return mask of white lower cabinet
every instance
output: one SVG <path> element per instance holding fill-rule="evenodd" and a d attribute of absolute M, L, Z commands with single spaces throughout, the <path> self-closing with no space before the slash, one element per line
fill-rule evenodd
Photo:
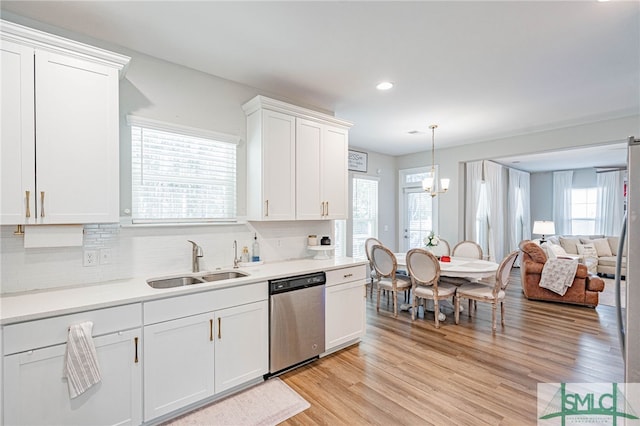
<path fill-rule="evenodd" d="M 268 372 L 268 305 L 267 282 L 145 303 L 145 323 L 144 332 L 144 421 L 149 421 L 261 377 Z M 211 311 L 201 312 L 207 307 L 211 307 Z"/>
<path fill-rule="evenodd" d="M 65 363 L 66 343 L 59 343 L 52 346 L 40 347 L 34 338 L 34 332 L 22 337 L 18 343 L 14 337 L 35 330 L 42 330 L 52 336 L 56 336 L 60 323 L 73 324 L 85 314 L 77 314 L 66 317 L 57 317 L 51 320 L 40 320 L 24 326 L 20 324 L 3 329 L 6 340 L 5 351 L 21 345 L 30 345 L 35 349 L 22 351 L 3 356 L 3 420 L 5 425 L 137 425 L 142 423 L 142 406 L 141 327 L 104 334 L 93 339 L 101 372 L 102 381 L 74 399 L 70 399 L 67 381 L 62 375 Z M 125 319 L 129 313 L 135 314 L 135 307 L 122 311 L 113 307 L 110 314 L 120 315 Z M 109 328 L 108 324 L 94 324 L 94 332 Z M 60 332 L 64 334 L 66 326 Z M 138 305 L 138 320 L 140 310 Z"/>
<path fill-rule="evenodd" d="M 268 372 L 269 349 L 268 300 L 226 309 L 216 312 L 215 319 L 216 330 L 215 343 L 215 392 L 219 393 L 261 376 Z"/>
<path fill-rule="evenodd" d="M 363 265 L 328 271 L 326 272 L 325 305 L 326 312 L 325 319 L 325 353 L 329 353 L 361 338 L 365 333 L 366 269 Z"/>
<path fill-rule="evenodd" d="M 145 356 L 144 371 L 145 382 L 144 393 L 145 421 L 152 419 L 213 395 L 214 391 L 214 363 L 213 312 L 174 320 L 144 327 Z"/>

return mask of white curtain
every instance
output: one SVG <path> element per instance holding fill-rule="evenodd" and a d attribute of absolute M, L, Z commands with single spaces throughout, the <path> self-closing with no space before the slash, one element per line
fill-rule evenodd
<path fill-rule="evenodd" d="M 481 187 L 483 180 L 483 176 L 482 161 L 477 161 L 473 162 L 466 162 L 465 167 L 466 180 L 465 189 L 465 228 L 464 239 L 469 240 L 476 241 L 477 228 L 476 221 L 480 198 Z"/>
<path fill-rule="evenodd" d="M 573 175 L 573 171 L 561 171 L 553 173 L 553 218 L 555 229 L 557 235 L 571 235 L 572 231 L 571 226 L 571 195 Z"/>
<path fill-rule="evenodd" d="M 530 198 L 530 173 L 510 168 L 508 170 L 508 211 L 507 223 L 508 229 L 508 243 L 507 252 L 518 249 L 519 241 L 531 239 Z"/>
<path fill-rule="evenodd" d="M 620 234 L 624 213 L 624 183 L 625 171 L 612 171 L 597 174 L 597 202 L 596 225 L 596 233 L 608 236 L 615 236 Z"/>
<path fill-rule="evenodd" d="M 484 172 L 487 191 L 488 211 L 488 251 L 485 255 L 489 260 L 499 262 L 503 259 L 505 252 L 506 239 L 504 238 L 506 229 L 505 222 L 507 203 L 505 202 L 507 198 L 506 183 L 506 168 L 496 163 L 489 161 L 484 161 Z"/>

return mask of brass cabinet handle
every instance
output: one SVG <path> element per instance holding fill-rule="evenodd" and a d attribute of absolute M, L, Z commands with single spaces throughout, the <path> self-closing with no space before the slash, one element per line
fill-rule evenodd
<path fill-rule="evenodd" d="M 30 192 L 28 189 L 26 192 L 25 190 L 26 204 L 26 209 L 25 216 L 26 218 L 30 218 L 31 217 L 30 208 Z"/>
<path fill-rule="evenodd" d="M 210 319 L 210 341 L 213 341 L 213 319 Z"/>
<path fill-rule="evenodd" d="M 347 274 L 344 274 L 343 278 L 348 278 L 353 276 L 353 274 L 351 273 Z"/>
<path fill-rule="evenodd" d="M 265 217 L 268 217 L 269 215 L 269 200 L 266 200 L 266 210 Z"/>
<path fill-rule="evenodd" d="M 222 318 L 218 317 L 218 339 L 221 339 L 221 319 Z"/>
<path fill-rule="evenodd" d="M 326 215 L 324 216 L 329 216 L 329 203 L 327 200 L 326 205 Z"/>
<path fill-rule="evenodd" d="M 325 214 L 325 202 L 323 202 L 325 201 L 321 202 L 321 216 L 324 216 Z"/>
<path fill-rule="evenodd" d="M 44 204 L 45 192 L 43 191 L 41 191 L 41 210 L 40 217 L 45 217 Z"/>
<path fill-rule="evenodd" d="M 134 337 L 135 351 L 134 363 L 138 363 L 138 342 L 139 338 L 138 337 Z"/>

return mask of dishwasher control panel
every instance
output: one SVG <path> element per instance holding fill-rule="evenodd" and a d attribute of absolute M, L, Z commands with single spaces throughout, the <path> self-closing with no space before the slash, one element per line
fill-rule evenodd
<path fill-rule="evenodd" d="M 318 285 L 322 285 L 326 283 L 326 277 L 324 272 L 315 273 L 304 275 L 285 278 L 269 281 L 269 286 L 270 294 L 275 294 L 314 286 Z"/>

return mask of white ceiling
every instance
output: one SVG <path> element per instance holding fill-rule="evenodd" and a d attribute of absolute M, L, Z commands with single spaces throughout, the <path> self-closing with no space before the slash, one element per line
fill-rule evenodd
<path fill-rule="evenodd" d="M 25 17 L 151 55 L 279 95 L 283 99 L 332 111 L 340 118 L 354 122 L 349 144 L 395 156 L 429 149 L 428 124 L 437 123 L 436 148 L 480 141 L 640 113 L 640 1 L 540 1 L 454 2 L 355 1 L 299 2 L 132 1 L 1 1 L 4 19 L 17 20 Z M 394 89 L 379 93 L 374 86 L 383 79 L 395 82 Z"/>

